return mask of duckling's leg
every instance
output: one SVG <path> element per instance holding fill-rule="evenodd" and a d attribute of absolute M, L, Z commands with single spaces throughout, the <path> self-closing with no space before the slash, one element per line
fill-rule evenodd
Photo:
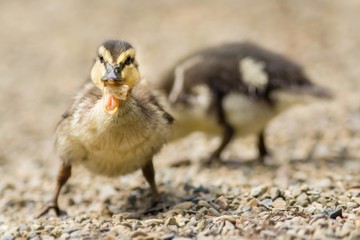
<path fill-rule="evenodd" d="M 265 159 L 269 154 L 266 144 L 265 137 L 265 133 L 264 129 L 262 129 L 258 136 L 258 143 L 259 159 L 261 163 L 264 163 Z"/>
<path fill-rule="evenodd" d="M 61 164 L 57 177 L 57 181 L 56 190 L 52 199 L 45 209 L 36 217 L 38 218 L 46 214 L 53 208 L 57 216 L 64 215 L 67 213 L 63 211 L 58 207 L 58 199 L 61 189 L 70 177 L 71 175 L 71 165 L 63 163 Z"/>
<path fill-rule="evenodd" d="M 229 143 L 231 140 L 235 132 L 232 126 L 226 123 L 223 123 L 223 129 L 224 131 L 222 141 L 219 147 L 212 153 L 210 158 L 208 162 L 208 164 L 219 163 L 221 162 L 221 158 L 220 157 L 222 152 Z"/>
<path fill-rule="evenodd" d="M 142 172 L 146 180 L 149 184 L 151 188 L 153 201 L 155 203 L 159 201 L 159 195 L 155 181 L 155 173 L 152 160 L 151 160 L 142 168 Z"/>
<path fill-rule="evenodd" d="M 225 112 L 222 105 L 222 98 L 220 97 L 217 101 L 218 104 L 215 105 L 215 110 L 217 113 L 217 117 L 218 123 L 222 126 L 223 130 L 223 136 L 222 141 L 219 147 L 212 153 L 210 158 L 207 164 L 221 163 L 221 159 L 220 157 L 222 152 L 229 143 L 234 135 L 235 131 L 233 127 L 229 124 L 226 118 Z"/>

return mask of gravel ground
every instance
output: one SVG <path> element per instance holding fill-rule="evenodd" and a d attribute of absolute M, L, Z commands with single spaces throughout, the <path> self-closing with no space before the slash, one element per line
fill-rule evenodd
<path fill-rule="evenodd" d="M 82 0 L 54 2 L 36 0 L 30 2 L 10 1 L 1 3 L 0 12 L 1 41 L 0 80 L 0 239 L 167 239 L 360 239 L 360 85 L 358 64 L 360 57 L 360 29 L 358 25 L 359 1 L 313 0 L 282 1 L 278 0 L 174 1 L 119 1 L 99 2 Z M 314 81 L 333 90 L 337 99 L 294 108 L 276 119 L 268 127 L 267 136 L 273 157 L 267 166 L 262 166 L 253 159 L 256 154 L 253 137 L 235 140 L 223 155 L 228 164 L 214 168 L 205 168 L 200 163 L 221 140 L 217 137 L 211 137 L 198 133 L 167 145 L 155 159 L 156 177 L 163 202 L 153 208 L 149 200 L 150 191 L 140 172 L 113 179 L 95 176 L 80 167 L 75 169 L 60 198 L 60 204 L 67 212 L 69 216 L 58 218 L 51 214 L 38 220 L 34 218 L 52 194 L 56 172 L 59 163 L 53 151 L 52 133 L 60 116 L 88 74 L 96 47 L 106 38 L 125 38 L 136 46 L 144 78 L 153 83 L 179 57 L 192 50 L 224 42 L 248 40 L 255 41 L 266 47 L 290 56 L 304 66 Z"/>

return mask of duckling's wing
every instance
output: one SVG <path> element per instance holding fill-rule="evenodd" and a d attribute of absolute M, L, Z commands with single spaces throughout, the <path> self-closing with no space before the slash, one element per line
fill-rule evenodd
<path fill-rule="evenodd" d="M 154 111 L 160 112 L 162 116 L 166 121 L 168 124 L 172 124 L 174 120 L 173 116 L 166 111 L 160 102 L 157 95 L 149 91 L 148 88 L 147 84 L 143 81 L 142 81 L 133 88 L 132 93 L 133 96 L 137 103 L 138 107 L 142 109 L 142 112 L 150 118 L 151 118 L 152 115 Z"/>
<path fill-rule="evenodd" d="M 167 124 L 172 124 L 174 120 L 173 116 L 167 112 L 164 108 L 160 103 L 156 97 L 155 95 L 151 95 L 149 99 L 149 100 L 152 104 L 158 108 L 158 110 L 162 112 L 162 115 L 164 119 L 169 123 Z"/>
<path fill-rule="evenodd" d="M 78 110 L 85 111 L 89 110 L 93 105 L 95 102 L 101 98 L 101 91 L 91 82 L 87 82 L 76 96 L 72 104 L 67 111 L 66 111 L 62 114 L 62 118 L 59 123 L 61 123 L 63 120 L 73 116 L 74 112 Z"/>

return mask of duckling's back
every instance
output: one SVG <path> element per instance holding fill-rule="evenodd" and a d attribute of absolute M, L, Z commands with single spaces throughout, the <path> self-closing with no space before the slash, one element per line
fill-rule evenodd
<path fill-rule="evenodd" d="M 209 86 L 215 97 L 221 97 L 232 92 L 237 92 L 255 98 L 265 99 L 271 102 L 270 93 L 275 90 L 300 86 L 312 85 L 302 68 L 291 60 L 281 55 L 269 51 L 261 47 L 251 43 L 234 43 L 227 44 L 197 52 L 183 59 L 168 73 L 161 84 L 161 88 L 165 90 L 168 95 L 177 95 L 173 98 L 179 97 L 180 90 L 174 88 L 178 81 L 183 81 L 181 84 L 181 94 L 191 94 L 191 90 L 194 86 L 203 84 Z"/>

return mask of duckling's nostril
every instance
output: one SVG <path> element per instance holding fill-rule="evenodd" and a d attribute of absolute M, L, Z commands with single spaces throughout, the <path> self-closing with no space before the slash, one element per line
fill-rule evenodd
<path fill-rule="evenodd" d="M 114 73 L 117 75 L 120 74 L 121 70 L 121 67 L 117 67 L 114 69 Z"/>

